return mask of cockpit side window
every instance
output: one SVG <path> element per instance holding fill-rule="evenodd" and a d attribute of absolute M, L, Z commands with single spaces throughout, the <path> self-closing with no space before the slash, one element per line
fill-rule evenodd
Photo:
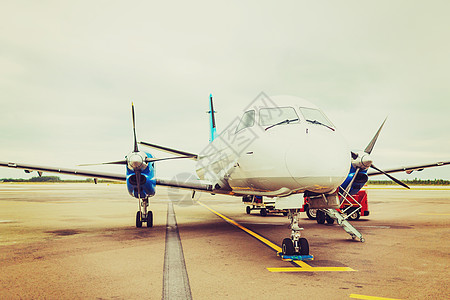
<path fill-rule="evenodd" d="M 327 118 L 323 112 L 318 109 L 310 108 L 300 107 L 300 110 L 307 122 L 312 123 L 319 124 L 323 124 L 329 127 L 334 127 L 334 126 L 331 121 Z"/>
<path fill-rule="evenodd" d="M 259 114 L 259 124 L 263 126 L 270 126 L 284 122 L 286 122 L 282 124 L 299 123 L 299 118 L 294 108 L 292 107 L 277 107 L 275 108 L 261 108 Z"/>
<path fill-rule="evenodd" d="M 255 111 L 253 110 L 251 110 L 244 113 L 238 126 L 237 127 L 236 132 L 238 132 L 245 128 L 252 127 L 255 123 Z"/>

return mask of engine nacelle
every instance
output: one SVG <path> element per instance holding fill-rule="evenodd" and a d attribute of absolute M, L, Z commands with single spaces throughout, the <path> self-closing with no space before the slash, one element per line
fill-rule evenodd
<path fill-rule="evenodd" d="M 364 186 L 367 182 L 368 180 L 367 169 L 361 169 L 356 176 L 355 180 L 354 180 L 350 190 L 349 193 L 352 195 L 357 194 Z M 356 171 L 356 168 L 352 165 L 351 169 L 346 179 L 342 185 L 340 187 L 344 190 L 346 189 L 352 180 L 355 175 Z"/>
<path fill-rule="evenodd" d="M 126 169 L 127 171 L 127 178 L 126 176 L 127 187 L 129 194 L 134 197 L 144 199 L 148 197 L 154 196 L 156 192 L 156 184 L 154 163 L 145 164 L 145 168 L 140 171 L 140 175 L 139 179 L 137 178 L 138 174 L 132 169 L 128 165 Z M 147 157 L 152 158 L 151 154 L 145 153 Z M 138 190 L 138 179 L 140 183 L 140 187 Z M 140 196 L 138 191 L 140 188 Z"/>

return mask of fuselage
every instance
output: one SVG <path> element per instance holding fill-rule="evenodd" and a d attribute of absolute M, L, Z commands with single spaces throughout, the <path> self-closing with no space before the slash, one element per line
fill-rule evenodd
<path fill-rule="evenodd" d="M 263 105 L 254 105 L 244 112 L 242 118 L 223 132 L 207 146 L 201 154 L 197 166 L 197 173 L 200 178 L 214 183 L 217 192 L 240 195 L 284 196 L 294 193 L 301 193 L 307 191 L 318 193 L 330 193 L 335 191 L 347 178 L 351 164 L 350 159 L 350 152 L 346 143 L 337 129 L 320 110 L 317 106 L 303 99 L 289 96 L 277 96 L 272 98 L 270 102 Z"/>

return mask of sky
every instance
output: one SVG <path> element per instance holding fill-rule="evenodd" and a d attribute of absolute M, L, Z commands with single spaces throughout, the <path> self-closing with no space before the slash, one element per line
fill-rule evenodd
<path fill-rule="evenodd" d="M 450 25 L 448 1 L 319 1 L 194 1 L 3 1 L 0 17 L 0 161 L 13 161 L 64 167 L 73 167 L 83 163 L 103 162 L 121 159 L 133 149 L 131 102 L 135 103 L 137 139 L 199 153 L 208 143 L 209 122 L 207 113 L 209 93 L 214 95 L 218 132 L 242 113 L 244 108 L 263 91 L 268 95 L 292 95 L 307 99 L 320 107 L 340 130 L 352 149 L 364 149 L 384 119 L 388 119 L 372 154 L 375 165 L 385 168 L 450 160 Z M 450 179 L 450 165 L 414 173 L 395 175 L 402 179 Z M 157 176 L 168 178 L 193 167 L 193 162 L 168 161 L 157 163 Z M 0 168 L 0 178 L 16 177 L 29 178 L 23 171 Z M 99 166 L 86 168 L 123 173 L 123 166 Z M 154 152 L 159 158 L 165 154 Z"/>

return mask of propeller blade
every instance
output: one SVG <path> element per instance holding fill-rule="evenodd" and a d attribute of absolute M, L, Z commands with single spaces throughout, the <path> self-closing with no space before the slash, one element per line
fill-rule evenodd
<path fill-rule="evenodd" d="M 140 170 L 137 170 L 135 171 L 136 181 L 138 192 L 138 199 L 142 198 L 140 197 L 141 193 L 140 195 L 141 190 L 140 192 L 140 187 L 141 183 L 140 185 L 141 174 Z"/>
<path fill-rule="evenodd" d="M 383 171 L 372 164 L 371 167 L 387 176 L 389 178 L 396 183 L 408 189 L 410 189 L 410 187 L 401 181 L 395 178 L 389 174 Z"/>
<path fill-rule="evenodd" d="M 134 152 L 138 152 L 139 151 L 138 149 L 138 145 L 136 136 L 135 121 L 134 102 L 133 104 L 132 102 L 132 118 L 133 126 L 134 142 Z"/>
<path fill-rule="evenodd" d="M 387 116 L 386 119 L 385 119 L 375 135 L 364 151 L 365 152 L 369 154 L 371 154 L 372 151 L 380 133 L 387 119 Z"/>
<path fill-rule="evenodd" d="M 127 164 L 127 160 L 125 159 L 121 159 L 123 160 L 109 162 L 101 163 L 84 164 L 77 165 L 80 166 L 87 166 L 102 165 L 106 165 L 113 164 L 120 165 Z"/>
<path fill-rule="evenodd" d="M 145 160 L 145 162 L 150 163 L 148 162 L 153 162 L 166 160 L 179 159 L 183 159 L 187 158 L 190 159 L 193 157 L 191 156 L 180 156 L 176 157 L 160 158 L 148 158 L 148 156 Z"/>
<path fill-rule="evenodd" d="M 355 161 L 357 159 L 359 155 L 356 153 L 352 151 L 351 152 L 351 156 Z"/>

